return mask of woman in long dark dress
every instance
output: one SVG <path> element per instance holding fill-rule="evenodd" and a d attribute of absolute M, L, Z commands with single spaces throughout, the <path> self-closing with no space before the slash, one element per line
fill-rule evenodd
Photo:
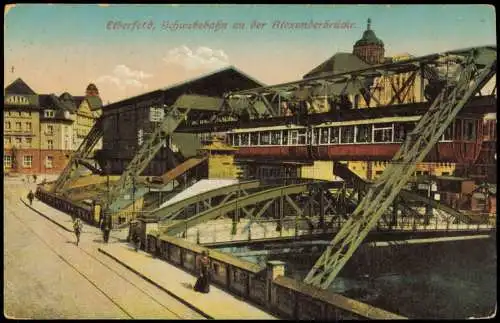
<path fill-rule="evenodd" d="M 210 260 L 208 256 L 208 252 L 206 251 L 202 251 L 201 258 L 199 261 L 200 274 L 194 286 L 194 290 L 198 292 L 207 293 L 209 292 L 210 284 Z"/>

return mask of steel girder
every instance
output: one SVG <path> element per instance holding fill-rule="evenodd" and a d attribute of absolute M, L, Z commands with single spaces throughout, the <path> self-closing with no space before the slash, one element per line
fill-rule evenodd
<path fill-rule="evenodd" d="M 254 193 L 231 200 L 217 206 L 209 209 L 196 215 L 184 220 L 177 221 L 167 226 L 164 230 L 170 235 L 174 235 L 185 231 L 189 228 L 205 221 L 219 217 L 231 212 L 253 205 L 256 205 L 261 202 L 266 203 L 259 211 L 256 206 L 248 215 L 255 220 L 263 214 L 270 205 L 269 201 L 274 201 L 278 199 L 291 200 L 290 196 L 307 192 L 314 186 L 321 182 L 313 182 L 311 183 L 296 184 L 272 188 Z M 297 207 L 292 199 L 291 205 Z M 253 211 L 258 211 L 255 215 L 253 215 Z"/>
<path fill-rule="evenodd" d="M 192 106 L 192 102 L 183 95 L 177 99 L 175 103 L 169 108 L 159 126 L 143 143 L 120 177 L 118 181 L 113 184 L 107 197 L 106 204 L 109 206 L 120 196 L 124 195 L 133 185 L 137 178 L 147 166 L 164 144 L 167 136 L 172 134 L 180 123 L 185 119 Z"/>
<path fill-rule="evenodd" d="M 328 288 L 345 264 L 353 254 L 372 228 L 392 203 L 403 187 L 408 181 L 416 169 L 416 163 L 421 162 L 436 143 L 464 105 L 483 87 L 496 72 L 496 48 L 476 48 L 467 51 L 448 53 L 461 56 L 461 69 L 457 82 L 443 89 L 394 157 L 391 164 L 369 189 L 367 193 L 352 215 L 333 239 L 331 244 L 317 261 L 305 279 L 306 283 L 325 289 Z"/>
<path fill-rule="evenodd" d="M 224 107 L 219 114 L 212 117 L 211 121 L 234 121 L 241 120 L 241 117 L 254 119 L 281 116 L 280 100 L 284 99 L 291 102 L 307 102 L 310 106 L 314 106 L 314 97 L 339 97 L 346 94 L 360 95 L 367 107 L 377 107 L 390 105 L 403 102 L 411 86 L 418 80 L 421 84 L 421 93 L 422 101 L 425 94 L 424 86 L 431 82 L 441 82 L 447 78 L 454 77 L 454 70 L 448 68 L 448 64 L 453 64 L 461 61 L 470 49 L 460 49 L 442 53 L 434 54 L 387 64 L 377 65 L 364 69 L 335 74 L 313 77 L 291 82 L 229 93 L 225 97 Z M 383 102 L 376 92 L 379 85 L 385 78 L 402 73 L 410 73 L 409 77 L 401 84 L 395 84 L 393 78 L 388 79 L 393 92 L 392 97 L 388 100 L 389 104 Z M 485 46 L 476 49 L 487 51 L 497 49 L 493 46 Z M 265 108 L 260 111 L 256 108 L 258 102 Z"/>
<path fill-rule="evenodd" d="M 173 220 L 186 208 L 192 205 L 195 205 L 199 203 L 210 204 L 210 199 L 220 196 L 226 196 L 219 204 L 222 204 L 226 202 L 231 198 L 239 194 L 237 193 L 252 189 L 258 188 L 262 185 L 259 181 L 255 180 L 254 181 L 250 181 L 227 186 L 208 191 L 177 202 L 154 211 L 148 216 L 157 219 L 159 223 L 168 220 Z"/>
<path fill-rule="evenodd" d="M 103 136 L 103 118 L 101 115 L 96 121 L 86 137 L 84 139 L 77 150 L 77 151 L 72 154 L 68 163 L 55 182 L 51 188 L 51 192 L 57 193 L 65 191 L 65 187 L 68 182 L 73 178 L 77 169 L 80 164 L 86 166 L 86 163 L 80 161 L 90 158 L 92 150 L 98 142 Z"/>

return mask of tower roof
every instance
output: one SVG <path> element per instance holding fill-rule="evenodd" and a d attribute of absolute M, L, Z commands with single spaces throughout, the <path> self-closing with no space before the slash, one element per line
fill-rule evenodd
<path fill-rule="evenodd" d="M 384 46 L 384 45 L 383 41 L 376 37 L 375 33 L 371 28 L 371 20 L 372 19 L 368 18 L 367 23 L 367 30 L 364 31 L 362 38 L 355 43 L 354 47 L 368 45 L 375 45 Z"/>

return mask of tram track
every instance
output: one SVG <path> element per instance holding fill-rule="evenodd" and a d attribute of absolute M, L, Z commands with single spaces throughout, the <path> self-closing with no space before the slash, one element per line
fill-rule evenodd
<path fill-rule="evenodd" d="M 44 239 L 27 221 L 23 219 L 11 210 L 10 214 L 11 214 L 39 239 L 53 253 L 78 274 L 91 284 L 96 289 L 108 299 L 122 312 L 128 317 L 132 319 L 136 318 L 133 314 L 128 311 L 120 304 L 118 300 L 114 299 L 110 293 L 100 288 L 94 280 L 81 270 L 74 265 L 55 248 Z M 92 259 L 97 262 L 110 271 L 115 275 L 119 277 L 135 288 L 138 291 L 154 302 L 171 315 L 176 318 L 183 319 L 184 317 L 176 313 L 160 302 L 155 297 L 121 274 L 91 253 L 79 246 L 76 247 Z M 53 232 L 66 240 L 68 237 L 55 228 L 47 226 Z"/>

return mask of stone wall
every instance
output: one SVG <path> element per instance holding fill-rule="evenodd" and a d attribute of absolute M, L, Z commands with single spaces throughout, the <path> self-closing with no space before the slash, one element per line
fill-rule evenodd
<path fill-rule="evenodd" d="M 406 318 L 334 293 L 318 289 L 296 280 L 284 276 L 284 264 L 277 262 L 269 262 L 267 268 L 262 268 L 255 264 L 215 250 L 208 250 L 212 268 L 212 283 L 218 287 L 232 294 L 236 295 L 281 318 L 290 319 L 316 319 L 320 320 L 353 319 L 406 319 Z M 165 235 L 159 236 L 148 233 L 145 247 L 146 251 L 195 275 L 198 271 L 198 260 L 202 251 L 207 249 L 182 239 Z"/>

